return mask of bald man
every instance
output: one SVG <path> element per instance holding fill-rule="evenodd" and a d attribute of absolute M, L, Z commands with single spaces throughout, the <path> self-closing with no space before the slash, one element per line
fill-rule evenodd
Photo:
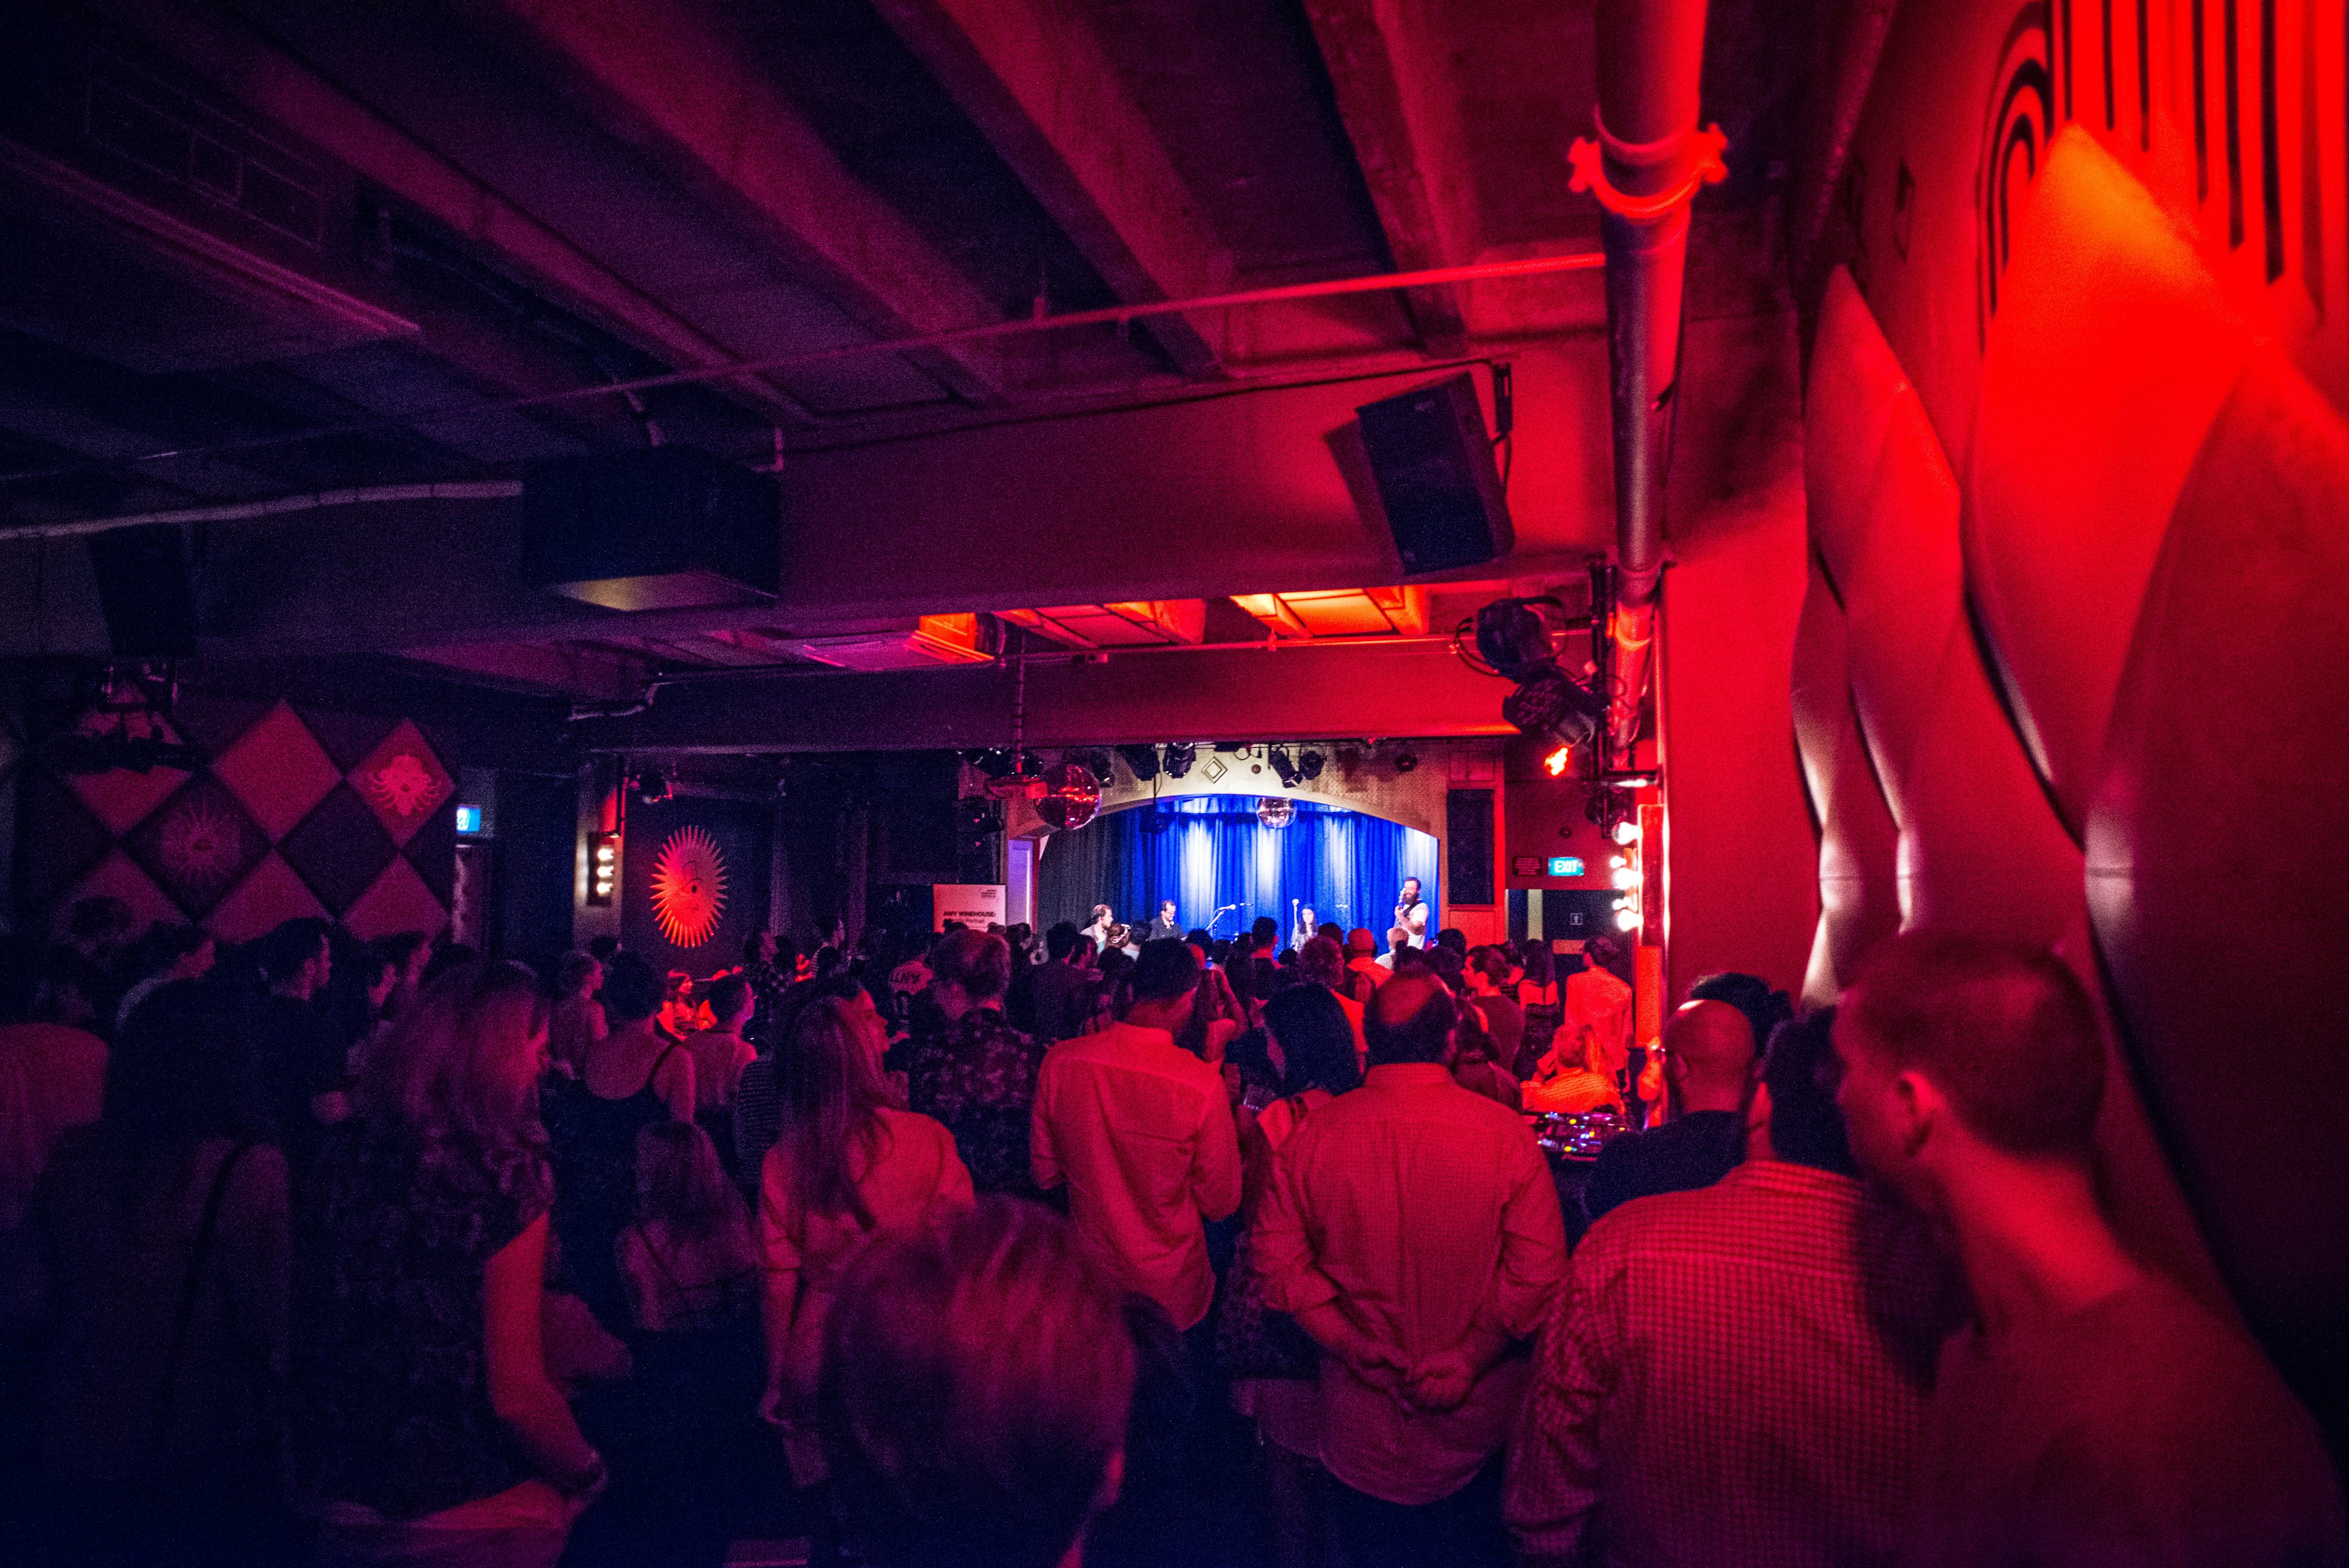
<path fill-rule="evenodd" d="M 1685 1002 L 1666 1023 L 1662 1040 L 1663 1070 L 1675 1116 L 1664 1127 L 1623 1135 L 1604 1146 L 1582 1194 L 1587 1215 L 1593 1222 L 1615 1207 L 1635 1198 L 1709 1187 L 1740 1163 L 1744 1148 L 1744 1113 L 1752 1085 L 1757 1045 L 1745 1015 L 1733 1006 L 1715 1000 Z"/>

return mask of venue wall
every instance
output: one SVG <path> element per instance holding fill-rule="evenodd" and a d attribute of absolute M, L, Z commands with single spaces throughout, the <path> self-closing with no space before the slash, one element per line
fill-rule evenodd
<path fill-rule="evenodd" d="M 2349 725 L 2349 627 L 2338 607 L 2349 569 L 2349 161 L 2342 8 L 2293 6 L 2098 6 L 1957 0 L 1899 8 L 1845 172 L 1826 258 L 1842 262 L 1816 304 L 1806 407 L 1811 578 L 1795 675 L 1804 758 L 1825 830 L 1811 995 L 1823 1000 L 1883 935 L 1902 926 L 1995 933 L 2053 945 L 2108 1009 L 2113 1061 L 2100 1135 L 2104 1179 L 2133 1246 L 2240 1314 L 2327 1427 L 2338 1452 L 2349 1452 L 2349 819 L 2339 805 Z"/>

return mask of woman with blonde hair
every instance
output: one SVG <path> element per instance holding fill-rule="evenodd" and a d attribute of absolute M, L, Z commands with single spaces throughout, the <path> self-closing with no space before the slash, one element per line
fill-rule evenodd
<path fill-rule="evenodd" d="M 518 964 L 460 964 L 426 987 L 357 1086 L 357 1116 L 329 1130 L 321 1149 L 299 1248 L 303 1381 L 317 1420 L 311 1442 L 325 1498 L 321 1559 L 331 1563 L 551 1564 L 561 1555 L 573 1519 L 603 1487 L 604 1466 L 546 1373 L 540 1322 L 552 1182 L 534 1096 L 545 1050 L 548 1006 L 533 975 Z"/>
<path fill-rule="evenodd" d="M 844 1002 L 828 997 L 811 1005 L 797 1020 L 784 1054 L 793 1064 L 783 1085 L 783 1135 L 764 1158 L 759 1241 L 764 1262 L 767 1381 L 761 1409 L 783 1430 L 794 1480 L 805 1487 L 826 1478 L 813 1424 L 824 1321 L 842 1272 L 863 1242 L 873 1235 L 916 1225 L 973 1201 L 973 1186 L 947 1128 L 933 1118 L 896 1108 L 881 1074 L 881 1032 Z"/>
<path fill-rule="evenodd" d="M 1561 1027 L 1523 1089 L 1523 1107 L 1526 1112 L 1575 1113 L 1608 1108 L 1622 1109 L 1621 1095 L 1611 1078 L 1589 1068 L 1588 1056 L 1594 1048 L 1592 1026 L 1584 1023 L 1571 1033 Z"/>

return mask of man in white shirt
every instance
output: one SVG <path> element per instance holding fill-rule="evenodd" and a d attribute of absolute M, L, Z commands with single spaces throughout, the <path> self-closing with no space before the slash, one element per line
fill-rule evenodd
<path fill-rule="evenodd" d="M 1408 946 L 1422 947 L 1425 946 L 1430 910 L 1423 899 L 1420 878 L 1409 877 L 1403 884 L 1396 905 L 1394 925 L 1408 933 Z"/>
<path fill-rule="evenodd" d="M 1189 1019 L 1203 971 L 1197 955 L 1184 942 L 1152 942 L 1144 948 L 1131 978 L 1134 1000 L 1125 1018 L 1099 1033 L 1078 1036 L 1050 1048 L 1041 1066 L 1031 1119 L 1030 1169 L 1040 1189 L 1068 1187 L 1071 1217 L 1092 1250 L 1120 1285 L 1159 1302 L 1181 1331 L 1205 1324 L 1215 1287 L 1202 1222 L 1231 1215 L 1241 1199 L 1241 1169 L 1230 1101 L 1220 1069 L 1175 1045 L 1174 1037 Z"/>
<path fill-rule="evenodd" d="M 1268 1305 L 1289 1312 L 1324 1350 L 1319 1378 L 1325 1413 L 1319 1454 L 1334 1480 L 1339 1530 L 1356 1568 L 1415 1568 L 1429 1564 L 1501 1564 L 1508 1557 L 1499 1516 L 1499 1451 L 1516 1419 L 1531 1369 L 1529 1345 L 1565 1269 L 1562 1211 L 1544 1158 L 1516 1113 L 1454 1084 L 1447 1065 L 1460 1008 L 1433 975 L 1414 969 L 1392 979 L 1369 1004 L 1369 1073 L 1362 1086 L 1314 1111 L 1282 1147 L 1251 1233 Z"/>

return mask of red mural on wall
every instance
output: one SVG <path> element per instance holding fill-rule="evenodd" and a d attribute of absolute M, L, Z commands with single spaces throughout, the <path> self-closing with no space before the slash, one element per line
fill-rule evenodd
<path fill-rule="evenodd" d="M 651 879 L 651 898 L 661 933 L 676 948 L 695 948 L 707 943 L 716 930 L 726 902 L 727 873 L 723 857 L 712 835 L 699 826 L 685 826 L 671 834 L 656 857 Z"/>

